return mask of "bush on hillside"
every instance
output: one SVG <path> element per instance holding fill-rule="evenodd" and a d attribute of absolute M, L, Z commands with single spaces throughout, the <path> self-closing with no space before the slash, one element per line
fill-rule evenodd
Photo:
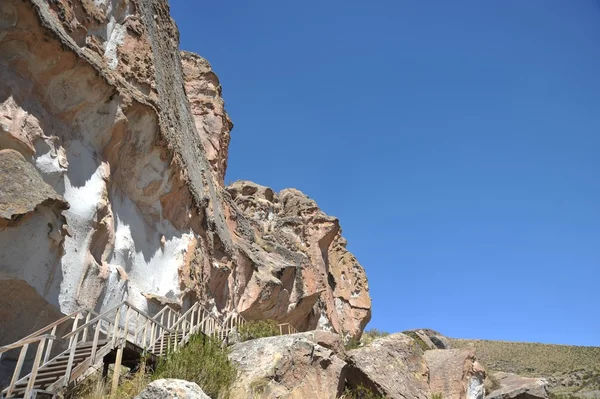
<path fill-rule="evenodd" d="M 260 338 L 275 336 L 279 335 L 279 328 L 277 322 L 273 320 L 261 320 L 257 321 L 251 321 L 238 328 L 239 330 L 240 340 L 243 341 Z"/>
<path fill-rule="evenodd" d="M 371 390 L 363 385 L 359 385 L 358 387 L 354 388 L 346 388 L 343 395 L 340 399 L 385 399 L 385 396 L 380 395 L 375 393 Z"/>
<path fill-rule="evenodd" d="M 230 387 L 237 375 L 236 369 L 228 357 L 228 349 L 222 348 L 220 340 L 200 335 L 196 335 L 184 346 L 160 360 L 155 371 L 152 375 L 152 380 L 164 378 L 172 378 L 181 379 L 197 383 L 208 396 L 215 398 L 228 398 Z"/>

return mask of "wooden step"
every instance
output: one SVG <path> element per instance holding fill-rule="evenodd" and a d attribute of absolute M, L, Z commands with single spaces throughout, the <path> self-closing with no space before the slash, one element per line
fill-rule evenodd
<path fill-rule="evenodd" d="M 38 387 L 46 385 L 51 385 L 49 384 L 57 380 L 61 377 L 64 377 L 64 373 L 62 376 L 48 376 L 36 377 L 35 384 L 34 382 L 34 387 Z M 16 385 L 16 388 L 22 387 L 25 388 L 27 384 L 28 380 L 25 381 L 20 383 Z"/>

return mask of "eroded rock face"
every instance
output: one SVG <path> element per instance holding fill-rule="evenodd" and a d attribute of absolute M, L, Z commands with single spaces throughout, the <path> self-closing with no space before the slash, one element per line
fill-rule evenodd
<path fill-rule="evenodd" d="M 502 372 L 494 372 L 493 376 L 499 384 L 499 388 L 486 395 L 486 399 L 547 399 L 549 396 L 547 380 L 540 378 L 533 378 L 523 377 L 515 374 Z"/>
<path fill-rule="evenodd" d="M 200 136 L 205 156 L 209 162 L 218 182 L 223 186 L 227 165 L 230 134 L 233 124 L 225 111 L 221 85 L 217 76 L 213 71 L 207 60 L 195 54 L 183 51 L 181 55 L 183 69 L 185 80 L 185 88 L 193 116 L 196 128 Z"/>
<path fill-rule="evenodd" d="M 483 399 L 484 395 L 484 390 L 485 370 L 475 359 L 475 353 L 474 349 L 448 349 L 446 350 L 428 350 L 424 352 L 424 357 L 429 369 L 429 386 L 432 394 L 441 394 L 444 399 Z"/>
<path fill-rule="evenodd" d="M 248 318 L 272 318 L 293 323 L 298 329 L 326 328 L 352 336 L 359 335 L 370 317 L 370 302 L 364 270 L 346 249 L 337 219 L 325 216 L 310 199 L 295 190 L 284 190 L 269 201 L 268 189 L 263 189 L 264 199 L 223 188 L 231 123 L 224 109 L 219 82 L 206 60 L 178 49 L 178 33 L 165 0 L 55 0 L 3 0 L 0 5 L 0 146 L 4 168 L 20 165 L 8 178 L 16 178 L 17 174 L 32 176 L 28 186 L 11 188 L 0 207 L 0 275 L 27 283 L 60 312 L 69 313 L 83 306 L 103 310 L 125 299 L 151 314 L 164 302 L 183 307 L 198 299 L 211 302 L 216 312 L 240 312 Z M 250 207 L 278 208 L 272 218 L 251 212 Z"/>
<path fill-rule="evenodd" d="M 385 337 L 376 339 L 368 345 L 360 348 L 348 351 L 347 358 L 349 365 L 348 382 L 351 387 L 362 385 L 370 389 L 375 393 L 379 394 L 391 399 L 402 398 L 428 399 L 430 395 L 428 383 L 429 375 L 429 370 L 423 356 L 423 352 L 413 339 L 401 333 L 396 333 Z"/>
<path fill-rule="evenodd" d="M 231 397 L 253 399 L 257 397 L 264 398 L 306 398 L 333 399 L 339 397 L 343 390 L 345 381 L 346 363 L 339 358 L 330 350 L 315 343 L 303 334 L 290 335 L 258 339 L 236 344 L 232 348 L 230 358 L 238 367 L 239 373 L 231 392 Z"/>
<path fill-rule="evenodd" d="M 160 379 L 150 383 L 135 399 L 210 399 L 199 386 L 195 383 L 183 380 L 175 379 Z"/>
<path fill-rule="evenodd" d="M 239 310 L 250 317 L 263 314 L 291 323 L 301 330 L 326 329 L 358 336 L 370 319 L 371 304 L 365 272 L 354 256 L 346 248 L 346 240 L 342 237 L 338 219 L 327 215 L 320 210 L 315 201 L 296 189 L 286 189 L 276 194 L 272 189 L 246 181 L 237 181 L 226 188 L 232 199 L 250 223 L 249 227 L 257 247 L 261 249 L 253 254 L 260 271 L 255 279 L 250 282 L 240 302 Z M 271 286 L 276 295 L 263 297 L 267 286 Z"/>

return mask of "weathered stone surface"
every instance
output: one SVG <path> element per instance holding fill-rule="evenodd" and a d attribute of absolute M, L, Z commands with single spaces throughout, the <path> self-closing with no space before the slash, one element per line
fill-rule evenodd
<path fill-rule="evenodd" d="M 207 60 L 195 54 L 183 51 L 181 55 L 185 82 L 185 87 L 194 119 L 196 128 L 200 136 L 204 152 L 219 183 L 223 186 L 227 164 L 230 135 L 233 124 L 225 111 L 220 82 Z"/>
<path fill-rule="evenodd" d="M 183 380 L 173 379 L 159 379 L 149 384 L 135 399 L 210 399 L 196 383 Z"/>
<path fill-rule="evenodd" d="M 472 349 L 449 349 L 447 350 L 439 349 L 425 351 L 424 356 L 429 369 L 429 386 L 432 394 L 441 394 L 443 399 L 483 399 L 484 395 L 484 386 L 485 372 L 483 367 L 475 360 L 475 351 Z"/>
<path fill-rule="evenodd" d="M 36 169 L 17 151 L 10 149 L 0 150 L 0 228 L 15 224 L 34 212 L 38 206 L 44 206 L 55 209 L 59 215 L 62 210 L 69 208 L 64 200 L 52 187 L 45 183 Z"/>
<path fill-rule="evenodd" d="M 327 215 L 320 210 L 315 201 L 296 189 L 286 189 L 277 194 L 272 189 L 247 181 L 237 181 L 226 188 L 232 199 L 249 222 L 254 240 L 252 260 L 259 268 L 246 288 L 238 307 L 242 314 L 250 318 L 259 317 L 270 317 L 292 324 L 301 330 L 320 328 L 344 333 L 357 338 L 371 318 L 371 304 L 365 272 L 354 256 L 346 250 L 346 240 L 342 237 L 338 219 Z M 269 286 L 274 294 L 267 296 L 262 295 Z"/>
<path fill-rule="evenodd" d="M 230 359 L 238 366 L 239 374 L 232 389 L 232 397 L 253 399 L 257 397 L 264 398 L 337 398 L 343 391 L 346 369 L 346 363 L 340 359 L 330 350 L 315 343 L 306 337 L 306 333 L 257 339 L 236 344 L 232 348 Z"/>
<path fill-rule="evenodd" d="M 549 397 L 547 380 L 540 378 L 533 378 L 523 377 L 515 374 L 502 372 L 496 372 L 492 374 L 501 387 L 487 394 L 485 399 L 545 399 Z"/>
<path fill-rule="evenodd" d="M 430 329 L 414 329 L 403 332 L 410 336 L 414 339 L 421 345 L 423 349 L 451 349 L 451 344 L 449 339 L 438 332 L 434 330 Z"/>
<path fill-rule="evenodd" d="M 347 380 L 350 386 L 354 387 L 362 385 L 381 395 L 391 399 L 404 398 L 427 399 L 430 395 L 428 384 L 429 369 L 423 357 L 423 352 L 413 339 L 401 333 L 396 333 L 385 337 L 376 339 L 368 345 L 347 352 L 347 360 L 349 364 L 349 368 Z"/>
<path fill-rule="evenodd" d="M 225 111 L 219 81 L 206 60 L 178 49 L 178 29 L 170 18 L 167 0 L 55 0 L 3 0 L 0 4 L 0 145 L 23 169 L 2 176 L 2 182 L 14 182 L 18 173 L 39 177 L 22 186 L 15 185 L 2 195 L 6 204 L 0 211 L 0 273 L 28 284 L 61 313 L 68 313 L 85 306 L 101 311 L 125 299 L 151 314 L 162 302 L 184 308 L 197 299 L 211 304 L 218 313 L 240 312 L 248 318 L 270 318 L 294 324 L 299 330 L 321 327 L 357 337 L 370 318 L 370 299 L 364 270 L 346 249 L 337 219 L 323 215 L 314 202 L 296 190 L 284 190 L 276 196 L 278 211 L 268 233 L 263 215 L 252 213 L 248 206 L 270 208 L 268 188 L 253 196 L 223 188 L 231 123 Z"/>

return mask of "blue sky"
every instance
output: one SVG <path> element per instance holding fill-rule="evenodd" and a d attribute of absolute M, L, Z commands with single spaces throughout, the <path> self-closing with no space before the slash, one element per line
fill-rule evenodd
<path fill-rule="evenodd" d="M 181 47 L 207 57 L 220 78 L 227 109 L 234 123 L 227 180 L 248 179 L 277 189 L 296 187 L 315 199 L 324 211 L 339 218 L 350 248 L 368 272 L 374 315 L 369 326 L 392 332 L 421 327 L 435 328 L 448 336 L 600 346 L 600 46 L 600 2 L 591 0 L 419 1 L 375 1 L 336 0 L 295 2 L 268 0 L 246 2 L 171 0 L 171 12 L 180 29 Z"/>

